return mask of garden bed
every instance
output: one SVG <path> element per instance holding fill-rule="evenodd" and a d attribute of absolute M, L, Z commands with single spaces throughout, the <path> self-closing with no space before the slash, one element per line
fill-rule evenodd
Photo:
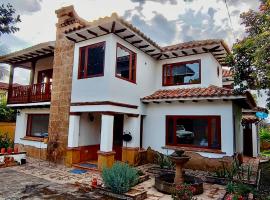
<path fill-rule="evenodd" d="M 3 167 L 14 166 L 20 164 L 22 164 L 22 160 L 25 159 L 26 159 L 26 152 L 21 152 L 17 153 L 8 153 L 0 154 L 0 166 Z"/>
<path fill-rule="evenodd" d="M 131 188 L 131 190 L 126 193 L 122 194 L 118 194 L 114 193 L 106 188 L 102 187 L 97 187 L 98 194 L 99 193 L 103 195 L 117 199 L 126 200 L 142 200 L 146 198 L 147 198 L 147 191 L 139 189 Z"/>

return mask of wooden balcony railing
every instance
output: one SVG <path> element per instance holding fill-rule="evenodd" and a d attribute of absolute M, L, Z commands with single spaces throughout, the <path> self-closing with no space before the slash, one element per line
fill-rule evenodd
<path fill-rule="evenodd" d="M 52 85 L 51 83 L 40 83 L 38 84 L 29 85 L 23 86 L 16 86 L 9 89 L 8 98 L 8 104 L 22 103 L 26 103 L 43 102 L 50 101 L 51 97 L 51 93 Z"/>

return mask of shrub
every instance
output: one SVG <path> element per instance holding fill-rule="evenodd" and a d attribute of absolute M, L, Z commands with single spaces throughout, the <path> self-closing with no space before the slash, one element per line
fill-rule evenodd
<path fill-rule="evenodd" d="M 194 193 L 196 190 L 196 188 L 188 184 L 182 184 L 184 185 L 180 185 L 176 186 L 174 194 L 172 194 L 172 196 L 173 200 L 193 200 Z"/>
<path fill-rule="evenodd" d="M 270 142 L 270 129 L 268 128 L 262 127 L 264 128 L 260 128 L 259 132 L 260 138 L 263 142 L 264 141 Z"/>
<path fill-rule="evenodd" d="M 10 137 L 9 137 L 7 133 L 4 134 L 0 133 L 0 150 L 1 148 L 5 148 L 7 149 L 8 147 L 12 147 L 13 149 L 14 144 Z"/>
<path fill-rule="evenodd" d="M 138 182 L 139 177 L 138 172 L 135 168 L 130 167 L 127 163 L 116 162 L 111 168 L 103 168 L 102 172 L 102 176 L 105 186 L 111 190 L 112 191 L 118 194 L 122 194 L 129 191 L 131 187 L 135 186 Z"/>
<path fill-rule="evenodd" d="M 157 156 L 157 162 L 161 169 L 174 169 L 174 164 L 169 157 L 160 153 L 158 153 Z"/>
<path fill-rule="evenodd" d="M 5 122 L 12 122 L 16 121 L 16 113 L 14 109 L 13 111 L 13 109 L 6 106 L 6 103 L 0 103 L 0 119 L 1 119 L 0 121 Z"/>

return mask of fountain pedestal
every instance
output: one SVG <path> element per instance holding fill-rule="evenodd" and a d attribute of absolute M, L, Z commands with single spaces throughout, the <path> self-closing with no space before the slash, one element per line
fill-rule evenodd
<path fill-rule="evenodd" d="M 170 158 L 176 165 L 175 169 L 176 167 L 174 182 L 176 185 L 180 185 L 184 183 L 183 173 L 183 169 L 182 171 L 184 165 L 190 160 L 190 157 L 182 155 L 178 156 L 180 155 L 172 154 L 170 157 Z"/>

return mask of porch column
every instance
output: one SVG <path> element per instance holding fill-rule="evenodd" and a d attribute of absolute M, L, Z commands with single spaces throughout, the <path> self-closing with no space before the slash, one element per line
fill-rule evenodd
<path fill-rule="evenodd" d="M 79 145 L 79 138 L 80 120 L 80 113 L 70 113 L 69 122 L 68 142 L 67 156 L 66 160 L 66 164 L 70 166 L 71 165 L 75 163 L 79 163 L 80 161 L 80 150 L 78 149 Z"/>
<path fill-rule="evenodd" d="M 106 114 L 102 114 L 101 119 L 101 136 L 100 147 L 100 151 L 98 151 L 98 166 L 99 170 L 102 170 L 103 167 L 110 167 L 112 166 L 114 162 L 114 158 L 115 152 L 112 150 L 113 146 L 113 132 L 114 120 L 114 116 L 112 115 Z"/>
<path fill-rule="evenodd" d="M 126 133 L 130 133 L 132 137 L 132 139 L 131 141 L 126 143 L 126 142 L 123 141 L 122 161 L 124 162 L 128 162 L 131 165 L 136 165 L 135 160 L 136 162 L 136 158 L 140 149 L 140 121 L 141 123 L 140 117 L 142 116 L 138 116 L 134 115 L 134 116 L 129 115 L 125 115 L 124 122 L 124 132 Z"/>
<path fill-rule="evenodd" d="M 28 84 L 33 85 L 34 83 L 34 78 L 35 74 L 36 62 L 38 61 L 35 60 L 31 62 L 31 70 L 30 79 L 30 83 Z"/>
<path fill-rule="evenodd" d="M 14 74 L 14 65 L 10 65 L 9 81 L 9 86 L 7 98 L 7 102 L 9 102 L 9 98 L 11 97 L 12 93 L 13 78 Z"/>

